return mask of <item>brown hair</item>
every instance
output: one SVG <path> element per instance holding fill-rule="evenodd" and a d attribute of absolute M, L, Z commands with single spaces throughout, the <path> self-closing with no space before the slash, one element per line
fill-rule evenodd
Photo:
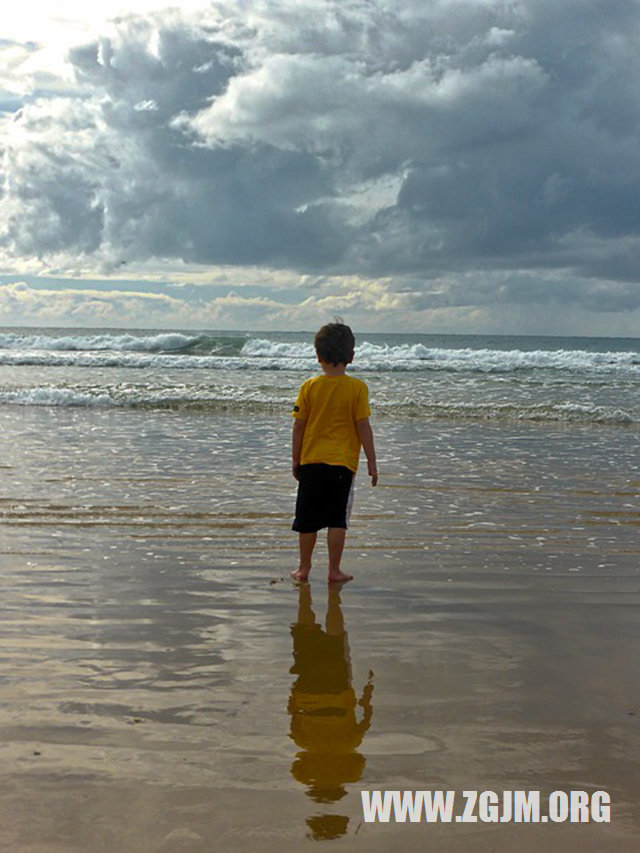
<path fill-rule="evenodd" d="M 341 363 L 347 365 L 353 361 L 355 345 L 355 338 L 351 329 L 342 322 L 340 318 L 336 318 L 336 322 L 324 325 L 315 335 L 314 343 L 317 355 L 324 361 L 335 366 Z"/>

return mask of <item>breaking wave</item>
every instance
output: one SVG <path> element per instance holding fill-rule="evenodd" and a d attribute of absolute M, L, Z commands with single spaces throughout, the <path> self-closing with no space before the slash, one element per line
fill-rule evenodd
<path fill-rule="evenodd" d="M 291 397 L 287 392 L 270 389 L 239 389 L 235 386 L 217 388 L 133 386 L 123 385 L 97 390 L 85 387 L 44 386 L 20 389 L 0 390 L 0 404 L 22 406 L 77 407 L 101 409 L 112 408 L 215 412 L 229 411 L 233 412 L 278 413 L 287 418 L 290 409 Z M 627 425 L 638 423 L 638 415 L 632 411 L 613 407 L 570 403 L 462 403 L 404 400 L 373 404 L 374 415 L 382 416 L 470 421 L 523 421 L 557 423 Z"/>
<path fill-rule="evenodd" d="M 301 380 L 319 372 L 311 336 L 294 333 L 210 333 L 40 329 L 0 329 L 0 406 L 32 406 L 102 410 L 135 409 L 186 411 L 274 413 L 286 418 Z M 637 340 L 454 336 L 406 336 L 381 334 L 359 337 L 353 371 L 369 382 L 374 411 L 378 416 L 476 421 L 627 425 L 640 423 L 640 345 Z"/>
<path fill-rule="evenodd" d="M 239 354 L 246 340 L 245 336 L 220 336 L 201 334 L 188 334 L 177 332 L 168 332 L 153 334 L 116 334 L 102 333 L 91 335 L 69 335 L 10 333 L 0 333 L 0 351 L 19 353 L 36 351 L 42 354 L 63 352 L 72 353 L 147 353 L 170 354 Z"/>
<path fill-rule="evenodd" d="M 0 365 L 150 368 L 211 369 L 309 370 L 315 367 L 315 353 L 311 343 L 282 341 L 259 337 L 212 335 L 170 332 L 157 334 L 34 335 L 7 333 L 0 334 Z M 357 348 L 353 369 L 366 372 L 414 372 L 437 371 L 483 373 L 507 373 L 539 370 L 640 375 L 640 353 L 633 351 L 596 352 L 582 349 L 554 349 L 520 350 L 430 347 L 423 343 L 381 344 L 364 341 Z"/>
<path fill-rule="evenodd" d="M 354 367 L 369 371 L 403 371 L 440 370 L 482 372 L 508 372 L 538 369 L 592 371 L 640 370 L 640 353 L 630 352 L 592 352 L 584 350 L 512 350 L 429 347 L 421 343 L 393 345 L 372 343 L 365 341 L 357 347 Z M 251 358 L 297 362 L 306 359 L 316 359 L 311 345 L 270 341 L 262 339 L 251 339 L 244 344 L 242 354 Z"/>

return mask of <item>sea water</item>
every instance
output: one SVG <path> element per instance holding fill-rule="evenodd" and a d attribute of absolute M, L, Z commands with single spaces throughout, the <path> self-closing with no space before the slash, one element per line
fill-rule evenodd
<path fill-rule="evenodd" d="M 271 333 L 41 329 L 0 329 L 0 405 L 165 409 L 287 414 L 301 380 L 317 371 L 310 332 Z M 350 370 L 368 382 L 375 415 L 461 421 L 533 421 L 637 426 L 640 421 L 640 339 L 382 334 L 358 334 L 356 357 Z"/>
<path fill-rule="evenodd" d="M 266 850 L 297 850 L 317 812 L 349 816 L 350 850 L 388 849 L 386 834 L 376 848 L 361 828 L 360 788 L 606 789 L 615 801 L 615 834 L 637 838 L 637 634 L 640 501 L 640 340 L 359 334 L 353 372 L 369 383 L 381 477 L 374 490 L 361 469 L 343 566 L 357 577 L 341 594 L 355 693 L 374 683 L 372 724 L 361 746 L 362 779 L 352 778 L 345 800 L 320 807 L 296 777 L 300 747 L 291 740 L 292 622 L 300 619 L 300 594 L 287 579 L 297 557 L 291 525 L 296 484 L 290 473 L 290 411 L 300 382 L 317 371 L 310 333 L 7 329 L 0 331 L 0 429 L 5 439 L 0 463 L 0 729 L 3 757 L 2 838 L 8 848 L 56 839 L 61 849 L 127 850 L 137 838 L 161 851 L 188 841 L 192 850 L 249 849 L 257 837 Z M 326 549 L 319 541 L 311 583 L 316 618 L 324 619 Z M 616 835 L 602 850 L 633 849 Z"/>
<path fill-rule="evenodd" d="M 157 559 L 153 543 L 170 542 L 179 560 L 192 558 L 179 552 L 195 548 L 228 564 L 246 560 L 292 562 L 281 550 L 296 546 L 290 528 L 296 484 L 290 473 L 290 413 L 300 382 L 318 371 L 310 332 L 265 333 L 54 329 L 0 329 L 0 421 L 6 441 L 0 474 L 0 508 L 6 549 L 60 547 L 113 559 L 114 539 L 121 550 L 128 541 L 141 559 Z M 545 568 L 560 554 L 573 553 L 576 567 L 606 565 L 613 554 L 633 554 L 638 515 L 640 404 L 640 339 L 556 338 L 359 334 L 352 372 L 369 384 L 381 479 L 379 489 L 367 489 L 364 465 L 358 475 L 351 544 L 369 565 L 374 555 L 393 561 L 403 548 L 429 554 L 432 561 L 454 562 L 472 550 L 478 566 Z"/>

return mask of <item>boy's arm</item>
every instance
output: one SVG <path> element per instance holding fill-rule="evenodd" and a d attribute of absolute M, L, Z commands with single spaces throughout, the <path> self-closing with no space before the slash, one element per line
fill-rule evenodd
<path fill-rule="evenodd" d="M 304 433 L 306 426 L 306 421 L 296 417 L 293 424 L 292 437 L 292 473 L 295 479 L 298 480 L 302 446 Z"/>
<path fill-rule="evenodd" d="M 363 449 L 367 458 L 368 466 L 368 472 L 371 477 L 371 482 L 372 486 L 377 485 L 378 477 L 373 431 L 368 418 L 356 421 L 357 432 L 361 440 Z"/>

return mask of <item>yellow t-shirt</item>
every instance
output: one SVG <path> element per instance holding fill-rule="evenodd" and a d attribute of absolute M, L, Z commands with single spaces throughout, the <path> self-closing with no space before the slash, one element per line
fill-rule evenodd
<path fill-rule="evenodd" d="M 356 425 L 356 421 L 370 417 L 367 385 L 359 379 L 344 374 L 332 377 L 321 375 L 305 381 L 300 388 L 292 414 L 295 418 L 306 421 L 301 454 L 301 464 L 322 463 L 345 466 L 355 473 L 358 466 L 361 444 Z"/>

